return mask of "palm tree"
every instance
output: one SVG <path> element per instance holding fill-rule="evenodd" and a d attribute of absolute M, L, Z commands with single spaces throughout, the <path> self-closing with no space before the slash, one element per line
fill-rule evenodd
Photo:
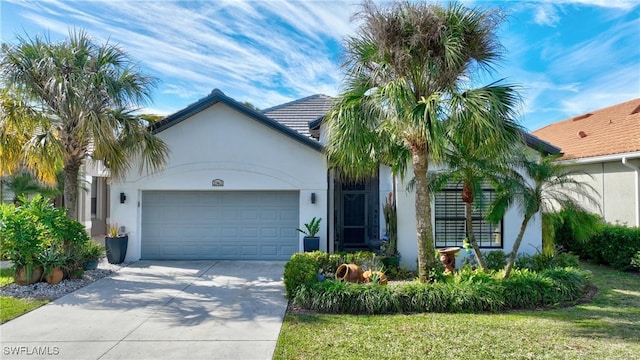
<path fill-rule="evenodd" d="M 524 158 L 516 161 L 527 177 L 520 176 L 508 179 L 499 186 L 496 199 L 491 205 L 489 216 L 492 220 L 501 218 L 509 207 L 514 204 L 518 206 L 523 216 L 521 226 L 509 256 L 505 271 L 505 278 L 510 276 L 524 233 L 531 218 L 540 211 L 545 212 L 552 212 L 564 208 L 578 209 L 584 212 L 583 201 L 599 209 L 599 204 L 596 197 L 597 191 L 589 184 L 575 179 L 577 175 L 583 176 L 585 173 L 569 169 L 564 165 L 556 162 L 559 156 L 544 156 L 538 162 Z"/>
<path fill-rule="evenodd" d="M 10 135 L 7 131 L 20 131 L 27 140 L 19 144 L 20 164 L 33 172 L 39 179 L 52 180 L 59 164 L 64 173 L 64 202 L 70 217 L 75 219 L 78 188 L 78 177 L 82 164 L 89 159 L 104 161 L 115 178 L 121 175 L 130 168 L 129 159 L 141 159 L 141 169 L 154 170 L 162 166 L 166 160 L 168 153 L 166 145 L 159 139 L 153 136 L 147 127 L 148 122 L 134 115 L 133 111 L 149 98 L 154 79 L 141 74 L 124 51 L 109 43 L 97 46 L 85 32 L 70 32 L 69 38 L 57 43 L 50 42 L 38 36 L 34 38 L 18 38 L 17 44 L 3 44 L 1 52 L 0 75 L 9 92 L 21 106 L 20 111 L 3 115 L 0 126 L 0 137 L 4 142 Z"/>
<path fill-rule="evenodd" d="M 462 184 L 461 198 L 465 205 L 466 236 L 473 249 L 475 257 L 479 266 L 486 271 L 486 265 L 475 236 L 472 217 L 474 204 L 481 212 L 486 200 L 483 196 L 483 190 L 486 185 L 495 186 L 501 182 L 503 177 L 512 174 L 513 170 L 508 160 L 509 154 L 524 148 L 513 145 L 522 142 L 520 127 L 510 119 L 490 118 L 481 117 L 484 121 L 491 120 L 498 122 L 487 126 L 474 126 L 473 118 L 475 114 L 467 113 L 467 121 L 458 122 L 448 133 L 449 147 L 446 151 L 441 163 L 444 167 L 442 171 L 432 173 L 429 177 L 430 190 L 432 194 L 452 183 Z M 509 104 L 517 99 L 510 95 L 503 105 L 513 109 Z M 483 130 L 494 130 L 484 134 Z"/>
<path fill-rule="evenodd" d="M 467 238 L 472 247 L 479 266 L 486 271 L 486 266 L 475 237 L 472 218 L 474 203 L 478 209 L 483 207 L 484 200 L 482 196 L 485 184 L 494 185 L 500 182 L 502 177 L 507 176 L 513 172 L 509 159 L 511 155 L 524 149 L 522 138 L 523 129 L 515 122 L 515 110 L 520 101 L 515 86 L 491 84 L 483 89 L 477 89 L 467 92 L 466 97 L 473 93 L 485 94 L 488 92 L 493 96 L 485 101 L 485 108 L 459 108 L 448 121 L 447 133 L 448 145 L 441 162 L 445 169 L 430 176 L 430 192 L 438 191 L 452 183 L 461 183 L 463 187 L 461 197 L 465 204 L 466 230 Z M 515 145 L 521 143 L 522 147 Z"/>
<path fill-rule="evenodd" d="M 30 163 L 41 162 L 42 159 L 37 158 L 35 153 L 23 151 L 31 138 L 30 133 L 35 132 L 38 126 L 39 115 L 21 99 L 22 98 L 5 87 L 0 90 L 0 176 L 8 176 L 19 172 L 23 167 L 26 162 Z M 47 163 L 40 167 L 38 177 L 46 183 L 51 185 L 55 180 L 55 170 L 58 164 Z M 30 156 L 32 159 L 25 159 L 25 156 Z M 53 167 L 45 166 L 52 165 Z"/>
<path fill-rule="evenodd" d="M 30 195 L 41 194 L 48 198 L 56 196 L 58 193 L 58 189 L 43 184 L 32 176 L 29 172 L 17 172 L 3 180 L 4 185 L 13 195 L 12 202 L 17 205 L 21 204 L 21 198 L 26 198 Z"/>
<path fill-rule="evenodd" d="M 346 72 L 344 89 L 336 103 L 327 116 L 328 141 L 327 154 L 329 162 L 349 178 L 361 179 L 374 174 L 380 163 L 390 164 L 395 173 L 403 175 L 410 159 L 415 179 L 418 258 L 419 277 L 423 281 L 427 280 L 429 271 L 436 265 L 431 218 L 431 209 L 427 178 L 430 157 L 438 157 L 447 147 L 443 120 L 459 106 L 486 110 L 486 100 L 491 92 L 461 92 L 457 90 L 476 68 L 487 69 L 499 58 L 499 47 L 494 30 L 500 19 L 496 12 L 467 8 L 454 3 L 445 8 L 440 5 L 408 2 L 394 3 L 386 7 L 366 1 L 357 17 L 362 21 L 356 36 L 346 38 L 346 60 L 343 67 Z"/>

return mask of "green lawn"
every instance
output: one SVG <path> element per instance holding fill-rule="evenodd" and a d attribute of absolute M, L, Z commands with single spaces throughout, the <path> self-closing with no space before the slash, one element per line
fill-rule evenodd
<path fill-rule="evenodd" d="M 0 286 L 3 286 L 14 282 L 13 275 L 13 270 L 9 268 L 5 269 L 0 269 Z"/>
<path fill-rule="evenodd" d="M 49 302 L 49 300 L 35 300 L 17 299 L 10 297 L 0 296 L 0 324 L 15 318 L 21 315 L 45 304 Z M 13 282 L 13 269 L 0 269 L 0 286 L 3 286 Z"/>
<path fill-rule="evenodd" d="M 382 316 L 322 315 L 287 315 L 278 342 L 274 358 L 280 359 L 519 359 L 634 359 L 640 355 L 640 276 L 618 272 L 607 268 L 583 263 L 583 268 L 592 271 L 595 283 L 599 290 L 593 302 L 575 307 L 541 311 L 522 311 L 498 314 L 427 314 Z"/>

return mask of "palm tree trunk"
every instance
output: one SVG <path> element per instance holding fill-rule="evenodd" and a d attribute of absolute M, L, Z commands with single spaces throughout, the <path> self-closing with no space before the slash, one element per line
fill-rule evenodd
<path fill-rule="evenodd" d="M 466 221 L 467 237 L 474 251 L 474 254 L 479 267 L 484 270 L 487 270 L 484 260 L 479 247 L 476 241 L 473 227 L 472 214 L 472 203 L 466 202 L 465 203 Z"/>
<path fill-rule="evenodd" d="M 431 206 L 427 181 L 428 159 L 428 147 L 417 145 L 411 145 L 412 157 L 412 163 L 414 171 L 415 183 L 415 202 L 417 231 L 418 265 L 419 279 L 423 282 L 428 281 L 429 273 L 436 265 L 435 251 L 433 237 L 433 232 L 431 218 Z"/>
<path fill-rule="evenodd" d="M 72 219 L 78 220 L 77 208 L 78 186 L 78 180 L 81 160 L 72 159 L 64 166 L 64 205 L 67 210 L 67 216 Z"/>
<path fill-rule="evenodd" d="M 525 215 L 519 232 L 511 252 L 505 269 L 505 273 L 504 277 L 507 278 L 509 277 L 515 262 L 516 257 L 526 228 L 531 217 L 530 215 Z"/>

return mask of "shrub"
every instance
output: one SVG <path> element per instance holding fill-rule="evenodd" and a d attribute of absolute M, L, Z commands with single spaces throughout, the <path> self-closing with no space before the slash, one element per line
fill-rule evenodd
<path fill-rule="evenodd" d="M 586 259 L 589 259 L 598 263 L 607 265 L 615 269 L 622 270 L 629 270 L 632 268 L 631 261 L 634 256 L 640 249 L 640 228 L 631 228 L 621 225 L 604 225 L 583 247 L 576 250 L 577 254 Z"/>
<path fill-rule="evenodd" d="M 64 257 L 65 263 L 62 267 L 70 269 L 78 268 L 83 256 L 83 248 L 91 240 L 82 224 L 67 217 L 65 210 L 56 208 L 45 198 L 39 195 L 29 200 L 23 198 L 19 207 L 12 205 L 0 205 L 0 247 L 5 258 L 14 262 L 14 266 L 19 267 L 25 265 L 41 265 L 43 259 L 49 256 L 47 263 L 51 262 L 52 252 L 61 252 L 60 257 Z"/>
<path fill-rule="evenodd" d="M 503 269 L 506 265 L 508 256 L 504 251 L 500 250 L 494 250 L 496 251 L 483 252 L 483 257 L 484 257 L 487 268 L 493 270 L 499 270 Z"/>
<path fill-rule="evenodd" d="M 631 266 L 635 268 L 640 271 L 640 251 L 638 251 L 631 260 Z"/>
<path fill-rule="evenodd" d="M 527 269 L 535 271 L 540 271 L 551 268 L 560 267 L 578 267 L 579 263 L 579 256 L 569 253 L 548 254 L 544 253 L 538 253 L 533 255 L 523 254 L 519 254 L 516 259 L 514 266 L 518 269 Z"/>
<path fill-rule="evenodd" d="M 517 256 L 514 263 L 514 267 L 517 269 L 527 269 L 532 270 L 535 268 L 536 264 L 534 259 L 533 256 L 527 254 L 521 253 L 517 255 Z"/>
<path fill-rule="evenodd" d="M 552 280 L 554 292 L 559 295 L 557 301 L 559 303 L 572 303 L 582 298 L 587 291 L 591 283 L 590 280 L 591 277 L 589 273 L 584 271 L 572 268 L 551 268 L 543 271 L 539 274 Z"/>
<path fill-rule="evenodd" d="M 382 264 L 380 260 L 375 253 L 368 251 L 359 251 L 352 253 L 342 253 L 343 259 L 343 263 L 352 263 L 357 265 L 361 267 L 363 271 L 370 270 L 378 270 L 382 268 Z"/>
<path fill-rule="evenodd" d="M 550 267 L 558 267 L 563 268 L 568 267 L 579 268 L 579 256 L 572 253 L 562 252 L 556 254 L 552 258 L 550 262 Z"/>
<path fill-rule="evenodd" d="M 592 240 L 600 250 L 601 258 L 604 263 L 615 269 L 622 270 L 631 270 L 631 260 L 640 250 L 640 228 L 630 228 L 625 226 L 615 225 L 607 225 Z"/>
<path fill-rule="evenodd" d="M 291 299 L 295 294 L 297 289 L 302 285 L 318 281 L 317 278 L 319 271 L 318 264 L 314 258 L 306 253 L 295 253 L 285 265 L 284 272 L 284 282 L 287 298 Z"/>
<path fill-rule="evenodd" d="M 545 243 L 545 249 L 555 249 L 556 246 L 584 257 L 581 252 L 588 245 L 590 240 L 601 228 L 605 224 L 599 215 L 577 209 L 574 207 L 569 207 L 557 212 L 543 214 L 543 228 L 547 229 L 543 235 L 543 243 Z M 552 253 L 552 251 L 543 251 L 546 253 Z"/>
<path fill-rule="evenodd" d="M 406 266 L 402 265 L 398 267 L 391 267 L 385 269 L 385 273 L 389 280 L 415 280 L 418 275 L 416 271 L 410 271 Z M 444 266 L 440 266 L 443 268 L 444 270 Z"/>
<path fill-rule="evenodd" d="M 383 266 L 375 253 L 362 251 L 353 253 L 347 253 L 343 252 L 331 254 L 321 251 L 312 251 L 314 252 L 309 252 L 297 254 L 295 255 L 308 257 L 317 263 L 319 269 L 319 273 L 323 274 L 327 279 L 333 279 L 336 271 L 339 266 L 344 263 L 354 263 L 361 267 L 363 271 L 370 270 L 380 270 Z"/>
<path fill-rule="evenodd" d="M 370 314 L 376 314 L 395 313 L 400 311 L 400 308 L 392 288 L 373 283 L 361 284 L 337 281 L 325 281 L 303 285 L 299 288 L 294 299 L 295 303 L 316 311 L 327 313 Z"/>
<path fill-rule="evenodd" d="M 413 282 L 383 286 L 375 284 L 358 284 L 335 281 L 309 282 L 298 287 L 293 300 L 297 305 L 320 312 L 331 313 L 370 314 L 428 312 L 467 312 L 471 313 L 512 309 L 535 308 L 542 306 L 554 306 L 565 303 L 572 303 L 584 296 L 590 283 L 588 273 L 573 269 L 554 268 L 539 273 L 528 270 L 514 270 L 510 278 L 502 279 L 502 273 L 486 272 L 469 269 L 462 270 L 436 283 L 427 283 Z"/>
<path fill-rule="evenodd" d="M 528 269 L 515 269 L 509 278 L 503 280 L 505 304 L 508 308 L 517 309 L 534 308 L 542 305 L 547 301 L 556 302 L 551 291 L 553 283 L 550 279 L 546 278 L 537 272 L 533 272 Z"/>
<path fill-rule="evenodd" d="M 16 208 L 14 205 L 0 204 L 0 248 L 5 259 L 12 261 L 16 269 L 23 266 L 32 266 L 37 265 L 40 253 L 49 245 L 48 242 L 47 230 L 43 223 L 39 222 L 37 216 L 32 213 L 24 211 L 20 208 Z"/>
<path fill-rule="evenodd" d="M 631 260 L 640 249 L 640 228 L 630 228 L 623 225 L 600 224 L 589 228 L 587 235 L 582 227 L 571 227 L 569 220 L 572 217 L 567 215 L 564 224 L 555 228 L 555 237 L 558 244 L 563 248 L 576 254 L 582 258 L 591 260 L 601 264 L 607 265 L 615 269 L 622 270 L 630 270 L 632 267 Z M 590 215 L 594 220 L 598 217 L 595 215 Z"/>

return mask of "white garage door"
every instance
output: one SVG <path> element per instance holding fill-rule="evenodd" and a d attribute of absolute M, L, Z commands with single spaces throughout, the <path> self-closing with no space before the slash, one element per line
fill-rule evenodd
<path fill-rule="evenodd" d="M 142 196 L 142 259 L 240 259 L 287 260 L 298 248 L 298 192 L 254 191 L 143 191 Z"/>

